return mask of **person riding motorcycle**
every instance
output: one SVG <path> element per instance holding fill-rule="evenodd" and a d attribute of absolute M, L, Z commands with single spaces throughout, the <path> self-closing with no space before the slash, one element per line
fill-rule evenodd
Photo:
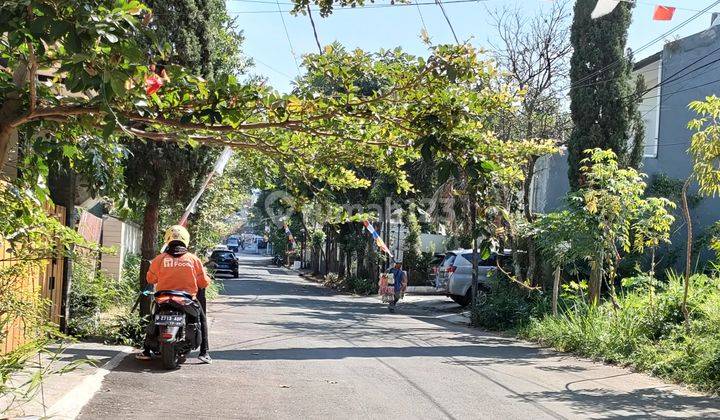
<path fill-rule="evenodd" d="M 148 284 L 155 285 L 155 290 L 177 290 L 190 294 L 196 301 L 200 290 L 202 293 L 211 281 L 200 259 L 192 253 L 188 252 L 190 237 L 189 233 L 185 227 L 176 224 L 167 229 L 164 236 L 164 252 L 153 259 L 151 263 L 146 277 Z M 203 304 L 200 320 L 202 327 L 202 342 L 200 348 L 199 360 L 210 365 L 212 360 L 209 354 L 207 318 Z M 151 352 L 147 347 L 135 357 L 140 360 L 148 360 L 152 358 Z"/>

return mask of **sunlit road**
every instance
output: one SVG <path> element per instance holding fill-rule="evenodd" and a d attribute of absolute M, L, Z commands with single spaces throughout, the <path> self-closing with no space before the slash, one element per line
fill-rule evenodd
<path fill-rule="evenodd" d="M 393 316 L 377 299 L 342 296 L 303 280 L 285 270 L 266 266 L 265 260 L 247 256 L 242 259 L 241 278 L 225 281 L 225 295 L 210 305 L 212 365 L 198 365 L 193 357 L 179 371 L 162 371 L 159 361 L 139 362 L 130 357 L 106 377 L 101 390 L 84 409 L 80 418 L 222 418 L 345 419 L 450 418 L 465 419 L 488 418 L 583 418 L 720 416 L 720 402 L 628 371 L 541 350 L 521 342 L 446 323 L 433 314 L 404 305 Z"/>

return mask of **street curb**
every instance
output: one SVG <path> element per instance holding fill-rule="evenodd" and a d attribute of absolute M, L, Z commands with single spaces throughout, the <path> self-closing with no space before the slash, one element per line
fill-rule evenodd
<path fill-rule="evenodd" d="M 119 353 L 102 366 L 98 368 L 96 372 L 84 378 L 82 382 L 74 387 L 59 400 L 48 409 L 48 417 L 66 420 L 71 420 L 77 418 L 83 408 L 101 388 L 104 377 L 120 364 L 127 356 L 133 352 L 134 348 L 128 347 L 119 350 Z"/>

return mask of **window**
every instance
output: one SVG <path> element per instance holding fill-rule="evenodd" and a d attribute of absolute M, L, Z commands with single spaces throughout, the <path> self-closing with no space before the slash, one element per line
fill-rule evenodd
<path fill-rule="evenodd" d="M 488 259 L 479 259 L 478 264 L 478 266 L 495 266 L 496 264 L 496 260 L 497 256 L 496 254 L 492 254 Z M 472 266 L 473 253 L 465 253 L 467 254 L 463 254 L 463 258 L 469 262 Z"/>
<path fill-rule="evenodd" d="M 214 251 L 210 258 L 214 260 L 221 260 L 223 261 L 235 259 L 235 257 L 234 253 L 227 251 Z"/>
<path fill-rule="evenodd" d="M 441 266 L 444 268 L 446 268 L 452 265 L 456 257 L 456 255 L 454 254 L 448 254 L 443 262 Z"/>
<path fill-rule="evenodd" d="M 655 62 L 651 63 L 640 69 L 636 70 L 635 74 L 644 78 L 646 87 L 651 87 L 656 86 L 654 89 L 647 91 L 638 105 L 638 110 L 644 125 L 644 143 L 643 158 L 657 158 L 658 152 L 659 130 L 659 125 L 661 112 L 662 87 L 659 85 L 662 80 L 662 59 L 661 57 Z"/>

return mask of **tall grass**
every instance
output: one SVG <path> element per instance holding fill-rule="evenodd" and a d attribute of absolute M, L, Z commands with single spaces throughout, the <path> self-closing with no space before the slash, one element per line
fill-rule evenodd
<path fill-rule="evenodd" d="M 560 316 L 547 315 L 530 319 L 520 330 L 521 336 L 558 349 L 609 362 L 630 366 L 666 379 L 693 385 L 705 391 L 720 392 L 720 280 L 702 275 L 692 276 L 692 287 L 688 303 L 692 321 L 689 333 L 684 327 L 681 306 L 683 290 L 681 277 L 670 274 L 668 283 L 659 285 L 653 293 L 642 287 L 620 293 L 618 297 L 619 309 L 608 302 L 593 308 L 580 300 L 567 300 Z"/>

